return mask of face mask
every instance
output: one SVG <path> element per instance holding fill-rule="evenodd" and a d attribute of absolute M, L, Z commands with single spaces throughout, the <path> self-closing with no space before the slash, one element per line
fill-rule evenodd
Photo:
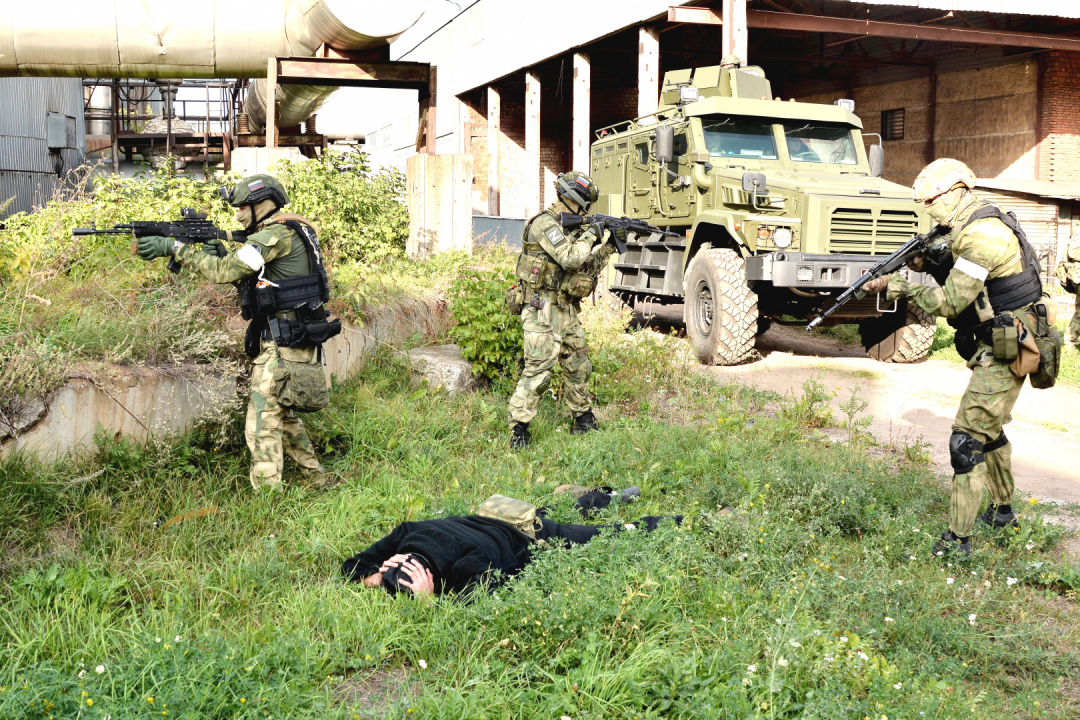
<path fill-rule="evenodd" d="M 236 219 L 243 227 L 248 228 L 252 219 L 251 206 L 243 206 L 238 208 L 236 214 Z"/>
<path fill-rule="evenodd" d="M 926 208 L 927 214 L 939 224 L 949 226 L 951 226 L 953 218 L 959 202 L 959 194 L 957 190 L 950 190 L 934 199 Z"/>

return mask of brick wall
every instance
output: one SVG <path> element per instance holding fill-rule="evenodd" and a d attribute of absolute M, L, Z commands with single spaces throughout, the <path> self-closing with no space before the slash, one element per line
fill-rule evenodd
<path fill-rule="evenodd" d="M 1080 182 L 1080 54 L 1054 51 L 1045 54 L 1044 59 L 1041 131 L 1042 140 L 1039 155 L 1039 176 L 1041 180 Z"/>
<path fill-rule="evenodd" d="M 1007 65 L 938 74 L 934 123 L 933 146 L 931 151 L 929 120 L 931 81 L 929 77 L 853 89 L 856 112 L 864 124 L 863 133 L 881 133 L 881 111 L 903 108 L 905 112 L 905 130 L 903 139 L 883 142 L 886 158 L 884 178 L 909 186 L 931 157 L 951 157 L 969 164 L 979 178 L 1036 179 L 1035 138 L 1038 65 L 1033 59 Z M 831 103 L 847 94 L 838 92 L 824 95 L 797 97 L 800 101 Z"/>

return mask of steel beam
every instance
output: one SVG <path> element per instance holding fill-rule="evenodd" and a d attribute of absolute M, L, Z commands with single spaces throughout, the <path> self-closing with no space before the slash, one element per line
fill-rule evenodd
<path fill-rule="evenodd" d="M 431 77 L 429 63 L 407 62 L 360 62 L 347 59 L 311 57 L 279 57 L 277 61 L 278 70 L 277 82 L 281 84 L 330 85 L 353 87 L 374 87 L 427 90 Z"/>
<path fill-rule="evenodd" d="M 1051 49 L 1078 52 L 1080 48 L 1080 38 L 1030 33 L 862 20 L 802 14 L 746 10 L 747 27 L 777 30 L 792 30 L 865 36 L 888 37 L 929 41 Z M 713 9 L 697 7 L 669 7 L 667 20 L 673 23 L 723 25 L 721 13 Z"/>

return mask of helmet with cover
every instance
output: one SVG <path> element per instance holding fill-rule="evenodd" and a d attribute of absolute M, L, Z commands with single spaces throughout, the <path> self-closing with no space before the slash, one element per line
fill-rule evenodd
<path fill-rule="evenodd" d="M 928 214 L 937 222 L 944 225 L 950 225 L 965 195 L 975 187 L 976 179 L 971 169 L 961 161 L 948 158 L 940 158 L 927 166 L 920 172 L 913 184 L 912 190 L 915 201 L 924 203 Z"/>
<path fill-rule="evenodd" d="M 593 203 L 597 201 L 599 196 L 598 188 L 588 175 L 577 171 L 570 171 L 559 176 L 556 181 L 556 189 L 560 199 L 573 201 L 583 212 L 587 212 Z"/>
<path fill-rule="evenodd" d="M 721 59 L 721 67 L 726 68 L 738 68 L 742 67 L 742 62 L 738 55 L 730 54 Z"/>
<path fill-rule="evenodd" d="M 240 180 L 232 189 L 222 185 L 218 190 L 219 195 L 228 203 L 234 207 L 249 205 L 253 206 L 265 200 L 271 200 L 280 208 L 288 204 L 289 199 L 284 187 L 276 178 L 265 174 L 258 174 Z"/>

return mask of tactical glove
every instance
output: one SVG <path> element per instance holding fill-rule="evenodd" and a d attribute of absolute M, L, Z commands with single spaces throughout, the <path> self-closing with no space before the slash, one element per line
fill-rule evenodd
<path fill-rule="evenodd" d="M 624 243 L 627 241 L 627 230 L 621 227 L 617 227 L 612 230 L 613 235 L 621 242 Z"/>
<path fill-rule="evenodd" d="M 220 258 L 225 258 L 228 254 L 228 250 L 222 240 L 218 239 L 213 239 L 204 243 L 202 248 L 204 253 L 211 255 L 215 255 Z"/>
<path fill-rule="evenodd" d="M 162 257 L 171 256 L 174 242 L 173 239 L 159 236 L 147 236 L 138 239 L 137 248 L 137 253 L 144 261 L 151 261 L 157 258 Z"/>

